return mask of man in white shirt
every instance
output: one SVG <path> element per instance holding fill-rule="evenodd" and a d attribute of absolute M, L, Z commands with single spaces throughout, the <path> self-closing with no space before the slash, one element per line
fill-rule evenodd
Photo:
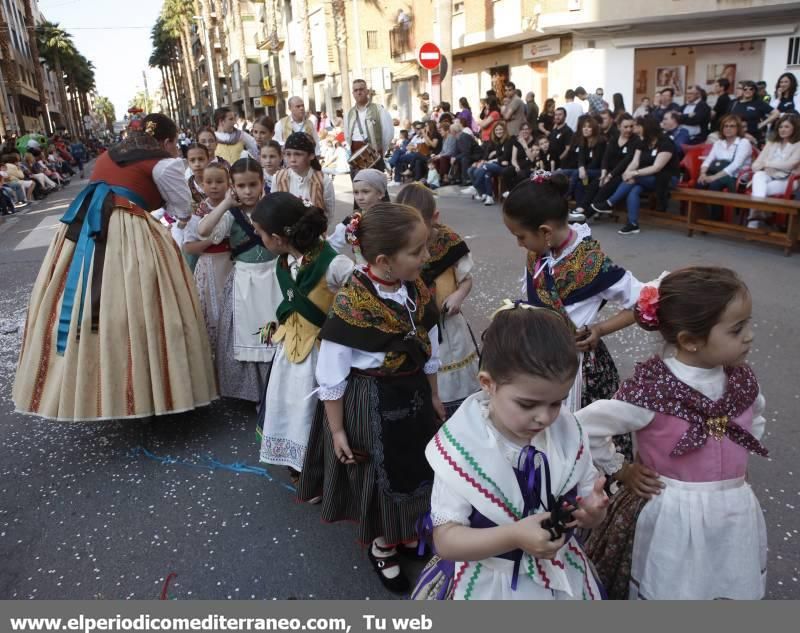
<path fill-rule="evenodd" d="M 392 142 L 394 130 L 391 115 L 380 105 L 371 102 L 369 90 L 364 79 L 355 79 L 352 85 L 352 92 L 355 104 L 348 112 L 344 122 L 346 143 L 350 150 L 351 155 L 366 145 L 370 145 L 380 157 L 371 167 L 380 171 L 385 171 L 383 157 Z M 351 165 L 351 178 L 359 170 Z"/>
<path fill-rule="evenodd" d="M 565 92 L 565 104 L 562 106 L 566 113 L 566 125 L 572 130 L 577 130 L 578 119 L 584 114 L 582 104 L 575 101 L 576 94 L 574 90 L 570 89 Z"/>
<path fill-rule="evenodd" d="M 304 132 L 312 138 L 315 144 L 315 154 L 320 157 L 321 151 L 319 139 L 314 119 L 311 115 L 307 115 L 305 109 L 305 105 L 302 98 L 298 96 L 293 96 L 288 100 L 289 110 L 289 114 L 278 121 L 275 127 L 274 139 L 283 147 L 286 141 L 291 134 L 295 132 Z"/>

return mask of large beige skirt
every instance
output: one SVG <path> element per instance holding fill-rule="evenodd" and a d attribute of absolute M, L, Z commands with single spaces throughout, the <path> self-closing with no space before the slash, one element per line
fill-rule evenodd
<path fill-rule="evenodd" d="M 66 239 L 66 224 L 58 230 L 45 257 L 32 292 L 13 393 L 16 411 L 63 421 L 89 421 L 142 417 L 187 411 L 217 399 L 217 390 L 208 337 L 192 276 L 168 231 L 148 215 L 136 215 L 117 207 L 109 220 L 97 332 L 91 329 L 91 272 L 85 297 L 80 338 L 77 331 L 81 288 L 77 291 L 65 354 L 58 355 L 56 349 L 58 323 L 67 275 L 76 243 Z"/>

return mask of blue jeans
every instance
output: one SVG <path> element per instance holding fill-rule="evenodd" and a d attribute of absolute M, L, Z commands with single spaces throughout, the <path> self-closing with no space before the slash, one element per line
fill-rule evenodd
<path fill-rule="evenodd" d="M 633 184 L 622 182 L 612 196 L 608 199 L 608 203 L 613 206 L 625 198 L 629 224 L 638 225 L 640 210 L 640 196 L 643 191 L 655 191 L 656 183 L 656 179 L 655 175 L 648 175 L 646 176 L 637 176 Z"/>
<path fill-rule="evenodd" d="M 590 184 L 584 185 L 576 169 L 574 175 L 570 183 L 570 188 L 577 206 L 586 209 L 591 200 L 585 200 L 586 196 L 586 189 Z M 590 182 L 599 178 L 601 174 L 601 170 L 591 169 L 587 169 L 586 174 L 589 182 Z"/>
<path fill-rule="evenodd" d="M 492 196 L 494 192 L 493 187 L 493 176 L 500 176 L 507 168 L 497 163 L 486 162 L 480 167 L 474 169 L 471 173 L 471 178 L 473 185 L 480 194 Z"/>

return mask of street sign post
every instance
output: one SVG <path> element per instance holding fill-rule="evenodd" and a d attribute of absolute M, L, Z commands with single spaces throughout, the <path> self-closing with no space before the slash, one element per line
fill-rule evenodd
<path fill-rule="evenodd" d="M 438 67 L 442 61 L 442 56 L 439 48 L 434 42 L 425 42 L 420 46 L 417 57 L 419 64 L 428 71 L 428 91 L 432 93 L 432 70 Z"/>

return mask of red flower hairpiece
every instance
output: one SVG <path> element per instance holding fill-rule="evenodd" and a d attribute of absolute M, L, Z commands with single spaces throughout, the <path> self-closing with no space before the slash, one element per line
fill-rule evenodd
<path fill-rule="evenodd" d="M 532 182 L 537 184 L 541 184 L 550 180 L 552 175 L 550 171 L 541 170 L 537 170 L 532 173 L 530 178 Z"/>
<path fill-rule="evenodd" d="M 639 323 L 647 329 L 657 329 L 659 325 L 658 313 L 659 295 L 659 289 L 654 286 L 644 286 L 641 291 L 635 307 L 635 311 L 637 315 Z"/>
<path fill-rule="evenodd" d="M 350 221 L 345 230 L 346 236 L 346 240 L 351 246 L 355 247 L 359 246 L 360 242 L 357 234 L 362 216 L 361 214 L 356 212 L 352 214 Z"/>

